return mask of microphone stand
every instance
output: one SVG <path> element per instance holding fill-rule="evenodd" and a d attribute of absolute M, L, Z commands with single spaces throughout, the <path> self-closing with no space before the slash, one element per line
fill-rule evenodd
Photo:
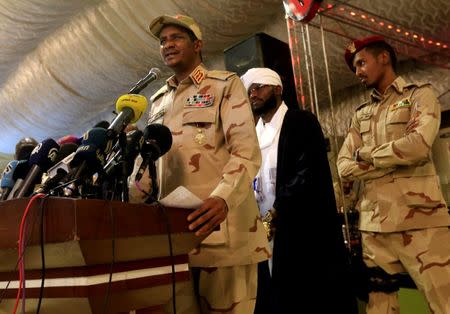
<path fill-rule="evenodd" d="M 157 174 L 156 170 L 155 161 L 151 160 L 148 166 L 149 171 L 149 175 L 151 179 L 151 183 L 152 187 L 151 193 L 149 197 L 146 201 L 145 203 L 150 204 L 158 200 L 159 189 L 157 181 Z"/>
<path fill-rule="evenodd" d="M 128 188 L 128 184 L 127 184 L 129 163 L 128 158 L 129 153 L 127 149 L 127 140 L 126 135 L 124 131 L 123 131 L 119 133 L 119 140 L 118 138 L 120 148 L 122 152 L 122 157 L 120 163 L 120 170 L 121 170 L 119 174 L 119 188 L 121 189 L 120 194 L 120 201 L 124 202 L 128 202 L 129 200 Z"/>

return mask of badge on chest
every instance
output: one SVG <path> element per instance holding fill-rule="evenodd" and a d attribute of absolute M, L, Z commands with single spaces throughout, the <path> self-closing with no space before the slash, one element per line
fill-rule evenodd
<path fill-rule="evenodd" d="M 206 143 L 206 136 L 203 128 L 197 127 L 194 136 L 194 140 L 197 144 L 202 145 Z"/>
<path fill-rule="evenodd" d="M 192 107 L 199 108 L 211 107 L 214 103 L 214 96 L 210 94 L 196 94 L 186 99 L 185 107 L 192 108 Z"/>
<path fill-rule="evenodd" d="M 391 106 L 390 110 L 392 111 L 400 108 L 411 107 L 412 105 L 409 99 L 407 98 L 406 98 L 392 105 Z"/>

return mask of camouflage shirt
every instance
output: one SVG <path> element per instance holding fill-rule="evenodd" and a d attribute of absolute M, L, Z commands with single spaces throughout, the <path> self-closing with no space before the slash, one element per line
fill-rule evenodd
<path fill-rule="evenodd" d="M 431 148 L 439 129 L 440 121 L 440 105 L 429 84 L 406 83 L 402 77 L 398 77 L 386 90 L 383 96 L 375 90 L 371 93 L 370 100 L 359 107 L 354 114 L 349 132 L 339 153 L 337 162 L 339 174 L 344 181 L 362 180 L 364 184 L 357 206 L 360 211 L 360 229 L 365 231 L 390 232 L 450 225 L 450 218 L 431 156 Z M 357 153 L 362 161 L 355 161 Z"/>

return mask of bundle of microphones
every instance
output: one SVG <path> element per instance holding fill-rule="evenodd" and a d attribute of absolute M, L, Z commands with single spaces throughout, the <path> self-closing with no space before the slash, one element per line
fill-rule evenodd
<path fill-rule="evenodd" d="M 37 193 L 42 193 L 61 197 L 111 199 L 128 199 L 123 195 L 127 190 L 128 178 L 132 174 L 136 157 L 140 154 L 142 158 L 142 163 L 139 168 L 137 182 L 147 167 L 152 166 L 157 159 L 168 151 L 172 144 L 172 138 L 170 130 L 162 124 L 150 124 L 142 131 L 136 129 L 125 133 L 127 125 L 134 123 L 141 118 L 147 107 L 147 101 L 145 97 L 138 94 L 151 81 L 159 77 L 159 69 L 152 69 L 146 77 L 140 81 L 130 90 L 130 94 L 123 95 L 116 101 L 116 110 L 118 114 L 112 122 L 102 121 L 84 133 L 82 137 L 71 136 L 65 136 L 56 141 L 50 137 L 37 144 L 26 143 L 16 151 L 16 159 L 9 162 L 2 175 L 1 182 L 1 200 L 8 200 L 23 197 L 27 197 Z"/>

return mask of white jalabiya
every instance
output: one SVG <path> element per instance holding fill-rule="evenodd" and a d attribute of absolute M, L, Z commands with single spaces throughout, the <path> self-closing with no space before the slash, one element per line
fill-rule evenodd
<path fill-rule="evenodd" d="M 264 123 L 260 118 L 256 126 L 256 131 L 262 156 L 262 160 L 261 167 L 254 181 L 254 186 L 255 194 L 259 207 L 262 218 L 273 205 L 275 198 L 276 174 L 278 145 L 281 127 L 284 119 L 285 114 L 288 108 L 283 101 L 269 123 Z"/>

